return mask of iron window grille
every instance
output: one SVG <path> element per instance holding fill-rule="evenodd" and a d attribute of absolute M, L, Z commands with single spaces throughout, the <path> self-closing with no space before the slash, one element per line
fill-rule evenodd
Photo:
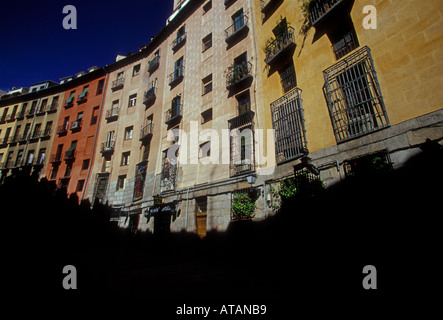
<path fill-rule="evenodd" d="M 327 69 L 323 73 L 325 81 L 325 94 L 327 101 L 330 116 L 335 136 L 338 143 L 346 141 L 381 129 L 389 126 L 389 122 L 376 72 L 369 47 L 365 46 Z"/>
<path fill-rule="evenodd" d="M 275 148 L 277 165 L 288 161 L 296 159 L 305 155 L 308 153 L 307 146 L 306 133 L 303 108 L 301 94 L 302 90 L 298 88 L 294 88 L 283 96 L 272 103 L 271 104 L 271 110 L 273 125 L 275 132 Z"/>

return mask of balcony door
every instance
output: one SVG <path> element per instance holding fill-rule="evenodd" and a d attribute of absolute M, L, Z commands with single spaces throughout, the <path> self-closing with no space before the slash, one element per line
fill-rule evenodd
<path fill-rule="evenodd" d="M 196 199 L 195 204 L 196 227 L 196 232 L 199 237 L 202 238 L 206 237 L 207 231 L 207 197 L 201 197 Z"/>

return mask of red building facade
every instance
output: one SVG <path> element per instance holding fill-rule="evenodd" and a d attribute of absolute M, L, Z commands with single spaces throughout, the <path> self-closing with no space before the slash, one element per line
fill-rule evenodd
<path fill-rule="evenodd" d="M 106 84 L 106 75 L 104 69 L 99 69 L 81 76 L 71 81 L 71 85 L 65 91 L 54 139 L 50 153 L 50 162 L 46 174 L 47 179 L 56 183 L 59 188 L 66 188 L 68 194 L 77 194 L 78 198 L 82 200 L 87 188 L 91 166 L 95 156 L 96 136 L 98 132 L 104 97 L 103 94 Z"/>

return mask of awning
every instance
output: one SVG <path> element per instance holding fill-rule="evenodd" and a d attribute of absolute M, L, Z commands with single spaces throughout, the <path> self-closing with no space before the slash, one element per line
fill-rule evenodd
<path fill-rule="evenodd" d="M 68 157 L 72 157 L 74 155 L 76 148 L 76 144 L 78 143 L 74 142 L 71 146 L 66 152 L 65 155 Z"/>
<path fill-rule="evenodd" d="M 145 214 L 146 216 L 149 211 L 149 215 L 164 214 L 171 214 L 175 213 L 176 202 L 172 202 L 170 203 L 168 203 L 150 207 L 148 210 L 146 210 Z"/>
<path fill-rule="evenodd" d="M 75 92 L 72 92 L 70 97 L 69 98 L 66 102 L 67 103 L 71 103 L 75 95 Z"/>
<path fill-rule="evenodd" d="M 78 99 L 81 99 L 85 97 L 88 91 L 89 87 L 85 87 L 83 91 L 79 96 Z"/>

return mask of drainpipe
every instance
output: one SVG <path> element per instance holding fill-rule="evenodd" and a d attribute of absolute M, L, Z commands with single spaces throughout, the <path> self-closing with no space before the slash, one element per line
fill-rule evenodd
<path fill-rule="evenodd" d="M 267 205 L 266 200 L 267 202 L 266 197 L 266 184 L 267 183 L 263 182 L 263 187 L 264 193 L 263 197 L 264 201 L 264 214 L 266 220 L 267 217 Z"/>
<path fill-rule="evenodd" d="M 186 207 L 186 220 L 185 229 L 187 233 L 188 225 L 188 213 L 189 197 L 189 193 L 190 187 L 188 187 L 187 189 L 186 202 L 187 200 Z"/>
<path fill-rule="evenodd" d="M 81 201 L 83 200 L 86 189 L 87 189 L 91 171 L 91 169 L 93 165 L 93 159 L 94 159 L 97 140 L 100 123 L 102 112 L 103 103 L 107 86 L 108 77 L 109 73 L 107 71 L 105 81 L 103 88 L 102 96 L 99 111 L 94 139 L 93 148 L 91 156 L 91 159 L 88 170 L 84 186 L 80 200 Z M 103 69 L 106 71 L 104 67 Z"/>

